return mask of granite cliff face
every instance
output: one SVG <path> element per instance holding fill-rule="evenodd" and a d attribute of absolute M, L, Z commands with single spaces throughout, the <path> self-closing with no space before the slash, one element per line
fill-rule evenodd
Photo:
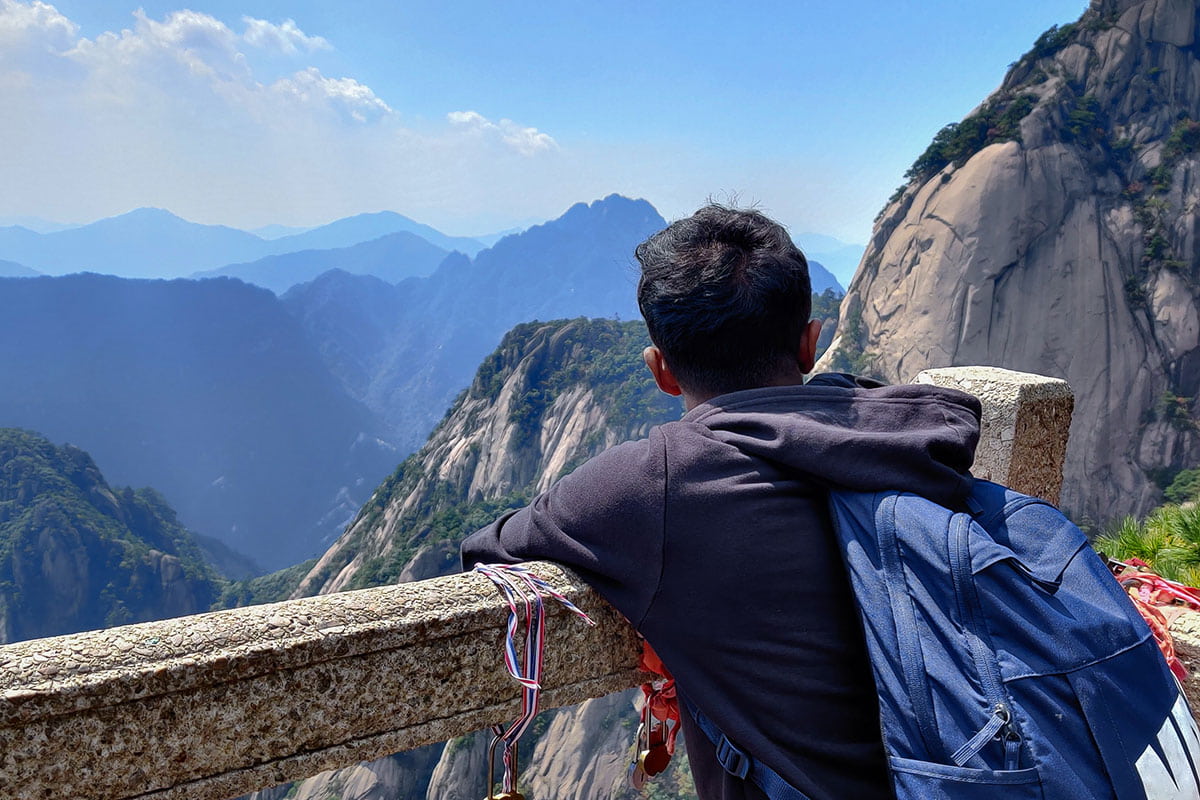
<path fill-rule="evenodd" d="M 506 510 L 521 505 L 579 463 L 619 442 L 645 435 L 651 426 L 679 416 L 680 403 L 658 393 L 641 363 L 641 349 L 649 343 L 643 324 L 581 319 L 548 323 L 525 323 L 514 328 L 480 366 L 469 388 L 460 396 L 424 446 L 379 487 L 350 526 L 307 575 L 295 596 L 330 592 L 405 579 L 418 580 L 457 570 L 457 546 L 462 537 Z"/>
<path fill-rule="evenodd" d="M 952 365 L 994 365 L 1067 378 L 1078 396 L 1061 503 L 1076 515 L 1098 521 L 1148 509 L 1161 496 L 1154 480 L 1200 461 L 1194 401 L 1200 389 L 1200 216 L 1200 51 L 1195 0 L 1095 0 L 1077 23 L 1048 31 L 1010 70 L 1000 88 L 962 122 L 943 130 L 906 176 L 911 180 L 887 204 L 841 308 L 843 324 L 834 346 L 819 365 L 873 371 L 892 381 L 907 381 L 920 369 Z"/>
<path fill-rule="evenodd" d="M 458 545 L 463 537 L 548 487 L 560 475 L 614 443 L 646 435 L 651 426 L 680 417 L 680 402 L 658 392 L 641 361 L 641 350 L 650 342 L 641 323 L 578 319 L 517 325 L 482 363 L 471 382 L 421 450 L 404 462 L 378 490 L 339 540 L 309 572 L 293 596 L 331 592 L 401 580 L 418 580 L 459 571 Z M 578 707 L 544 712 L 523 744 L 522 786 L 534 797 L 565 800 L 624 797 L 625 756 L 633 735 L 631 693 L 597 699 Z M 292 787 L 292 800 L 372 800 L 397 797 L 448 800 L 482 797 L 487 736 L 481 734 L 314 777 Z M 254 800 L 275 800 L 287 791 L 260 791 Z"/>

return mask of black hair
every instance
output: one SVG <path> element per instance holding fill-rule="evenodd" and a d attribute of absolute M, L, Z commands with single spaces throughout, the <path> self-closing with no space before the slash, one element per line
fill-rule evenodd
<path fill-rule="evenodd" d="M 782 226 L 758 212 L 710 204 L 691 216 L 675 222 L 638 246 L 635 254 L 643 269 L 638 286 L 638 302 L 651 336 L 680 384 L 691 390 L 719 394 L 766 385 L 796 360 L 800 342 L 811 311 L 811 286 L 806 259 Z"/>

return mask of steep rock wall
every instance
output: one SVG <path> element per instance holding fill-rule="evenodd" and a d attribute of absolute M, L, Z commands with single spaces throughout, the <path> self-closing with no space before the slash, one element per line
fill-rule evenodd
<path fill-rule="evenodd" d="M 1096 1 L 1076 24 L 1048 32 L 1010 71 L 1000 89 L 953 130 L 943 131 L 910 172 L 911 179 L 885 208 L 842 306 L 843 329 L 819 367 L 840 366 L 875 372 L 892 381 L 907 381 L 921 369 L 954 365 L 991 365 L 1067 378 L 1077 396 L 1062 504 L 1079 516 L 1097 521 L 1147 509 L 1161 497 L 1153 479 L 1200 460 L 1193 402 L 1200 388 L 1198 202 L 1196 150 L 1200 140 L 1200 76 L 1197 42 L 1197 3 L 1192 0 Z"/>
<path fill-rule="evenodd" d="M 621 441 L 644 436 L 652 425 L 679 417 L 679 403 L 658 394 L 640 361 L 641 350 L 648 342 L 643 324 L 602 320 L 573 320 L 520 325 L 507 335 L 497 350 L 483 362 L 473 381 L 419 451 L 403 463 L 374 494 L 341 538 L 324 554 L 293 595 L 298 597 L 393 581 L 400 578 L 421 579 L 457 569 L 457 541 L 511 507 L 518 507 L 584 460 Z"/>

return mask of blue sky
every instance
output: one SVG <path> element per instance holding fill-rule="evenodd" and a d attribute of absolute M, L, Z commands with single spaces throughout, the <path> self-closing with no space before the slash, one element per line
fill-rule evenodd
<path fill-rule="evenodd" d="M 1075 20 L 1085 8 L 1084 0 L 1012 0 L 1000 6 L 958 2 L 761 2 L 738 11 L 726 3 L 538 3 L 203 0 L 189 2 L 0 1 L 0 183 L 13 189 L 0 197 L 0 216 L 30 215 L 78 223 L 143 205 L 164 206 L 190 219 L 248 227 L 274 223 L 312 225 L 352 213 L 390 208 L 455 234 L 478 234 L 560 214 L 570 203 L 616 192 L 649 198 L 668 218 L 685 214 L 713 194 L 757 202 L 791 227 L 863 243 L 878 209 L 940 125 L 959 119 L 998 85 L 1005 71 L 1049 25 Z"/>

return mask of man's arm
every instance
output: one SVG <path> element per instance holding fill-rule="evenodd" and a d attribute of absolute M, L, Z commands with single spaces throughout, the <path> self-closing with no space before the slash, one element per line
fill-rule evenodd
<path fill-rule="evenodd" d="M 478 563 L 514 563 L 531 560 L 550 560 L 571 568 L 636 625 L 644 617 L 657 589 L 663 560 L 665 471 L 665 439 L 660 429 L 655 428 L 648 439 L 626 443 L 607 450 L 562 479 L 526 507 L 506 515 L 464 540 L 461 550 L 464 570 Z"/>

